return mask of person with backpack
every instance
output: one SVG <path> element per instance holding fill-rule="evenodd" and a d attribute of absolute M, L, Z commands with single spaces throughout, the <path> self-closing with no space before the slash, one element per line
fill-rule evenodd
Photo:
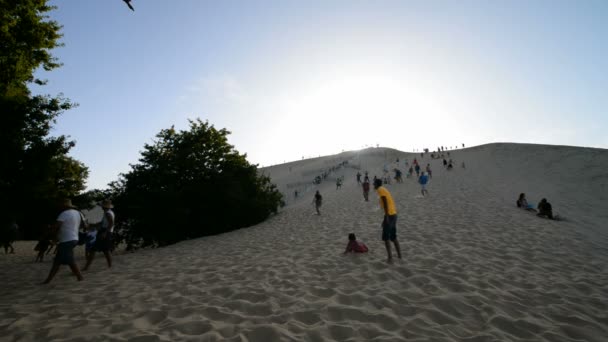
<path fill-rule="evenodd" d="M 73 250 L 78 244 L 79 237 L 78 233 L 81 225 L 82 217 L 81 213 L 73 206 L 71 200 L 65 199 L 60 206 L 62 210 L 52 227 L 52 230 L 57 232 L 57 252 L 51 269 L 48 276 L 42 284 L 48 284 L 54 277 L 58 271 L 61 265 L 67 265 L 71 268 L 72 273 L 76 275 L 78 281 L 82 281 L 83 277 L 74 259 Z"/>
<path fill-rule="evenodd" d="M 113 236 L 115 217 L 114 213 L 112 210 L 114 207 L 110 199 L 106 199 L 101 204 L 104 214 L 101 222 L 97 224 L 99 228 L 96 235 L 96 239 L 93 247 L 88 254 L 87 260 L 83 270 L 84 271 L 88 270 L 95 257 L 95 252 L 102 252 L 106 259 L 108 268 L 112 267 L 111 251 L 113 250 Z"/>

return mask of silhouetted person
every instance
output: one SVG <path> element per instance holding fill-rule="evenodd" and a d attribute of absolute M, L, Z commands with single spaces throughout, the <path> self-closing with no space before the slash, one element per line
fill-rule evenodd
<path fill-rule="evenodd" d="M 546 217 L 550 219 L 553 219 L 552 208 L 551 204 L 544 198 L 543 198 L 538 205 L 538 211 L 539 211 L 537 215 L 540 217 Z"/>
<path fill-rule="evenodd" d="M 320 210 L 320 208 L 322 204 L 322 196 L 319 192 L 318 190 L 317 190 L 314 196 L 313 202 L 315 206 L 316 211 L 318 215 L 321 215 Z"/>

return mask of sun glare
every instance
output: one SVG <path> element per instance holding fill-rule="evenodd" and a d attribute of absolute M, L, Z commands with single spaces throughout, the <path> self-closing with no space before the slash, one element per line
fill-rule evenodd
<path fill-rule="evenodd" d="M 282 111 L 281 129 L 286 129 L 291 132 L 297 131 L 314 132 L 320 137 L 335 137 L 341 148 L 359 148 L 364 144 L 381 143 L 385 144 L 389 141 L 378 141 L 379 137 L 375 136 L 371 124 L 380 122 L 387 128 L 398 125 L 407 128 L 414 118 L 431 115 L 440 111 L 437 102 L 424 92 L 424 87 L 412 86 L 406 82 L 407 78 L 392 77 L 386 74 L 369 75 L 359 74 L 355 74 L 346 76 L 327 78 L 299 91 L 297 94 L 289 96 Z"/>

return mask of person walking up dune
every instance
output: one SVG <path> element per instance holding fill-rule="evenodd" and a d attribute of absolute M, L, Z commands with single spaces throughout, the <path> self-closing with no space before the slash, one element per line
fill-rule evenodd
<path fill-rule="evenodd" d="M 363 183 L 362 187 L 363 189 L 363 194 L 365 201 L 369 201 L 369 195 L 370 185 L 369 180 L 365 180 Z"/>
<path fill-rule="evenodd" d="M 79 281 L 84 280 L 74 259 L 73 250 L 77 245 L 79 237 L 78 233 L 82 218 L 80 212 L 72 205 L 71 200 L 67 199 L 62 202 L 61 206 L 62 212 L 61 212 L 52 228 L 57 232 L 57 252 L 50 272 L 43 284 L 48 284 L 54 277 L 62 264 L 69 266 Z"/>
<path fill-rule="evenodd" d="M 399 243 L 396 236 L 396 231 L 397 213 L 394 201 L 390 193 L 386 188 L 382 186 L 382 181 L 378 179 L 379 180 L 374 181 L 374 187 L 378 194 L 380 201 L 380 205 L 384 212 L 384 217 L 382 223 L 382 239 L 385 243 L 385 247 L 387 252 L 387 262 L 393 262 L 390 242 L 393 242 L 399 259 L 402 259 Z"/>
<path fill-rule="evenodd" d="M 423 171 L 418 181 L 421 186 L 421 192 L 423 196 L 428 195 L 428 191 L 426 188 L 426 186 L 428 182 L 428 177 Z"/>
<path fill-rule="evenodd" d="M 316 208 L 317 215 L 321 215 L 320 210 L 320 208 L 322 204 L 322 196 L 319 192 L 318 190 L 317 190 L 314 196 L 313 203 L 315 206 L 315 210 Z"/>
<path fill-rule="evenodd" d="M 101 205 L 104 212 L 102 220 L 99 224 L 99 229 L 97 232 L 95 242 L 92 249 L 90 251 L 87 256 L 87 260 L 83 270 L 84 271 L 88 270 L 95 257 L 95 253 L 98 251 L 103 253 L 107 262 L 108 268 L 112 268 L 112 263 L 111 252 L 113 248 L 113 234 L 115 218 L 114 212 L 112 210 L 114 207 L 111 200 L 104 200 Z"/>

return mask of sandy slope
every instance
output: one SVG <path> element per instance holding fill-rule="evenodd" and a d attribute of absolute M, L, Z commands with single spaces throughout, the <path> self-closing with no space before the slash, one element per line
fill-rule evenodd
<path fill-rule="evenodd" d="M 464 159 L 468 168 L 445 171 L 438 160 L 429 161 L 434 170 L 428 197 L 422 198 L 414 180 L 388 186 L 399 206 L 398 235 L 405 257 L 394 265 L 385 264 L 385 251 L 379 239 L 381 214 L 375 194 L 366 203 L 354 181 L 357 170 L 350 167 L 338 170 L 329 177 L 345 176 L 345 186 L 337 192 L 331 178 L 318 187 L 325 198 L 321 216 L 313 215 L 312 196 L 316 187 L 303 188 L 301 199 L 292 199 L 293 184 L 311 180 L 319 169 L 345 161 L 379 175 L 383 166 L 397 156 L 411 160 L 413 155 L 392 150 L 374 149 L 282 165 L 265 169 L 289 196 L 289 204 L 280 214 L 257 226 L 227 234 L 183 242 L 170 247 L 116 256 L 113 270 L 107 270 L 101 257 L 80 284 L 64 269 L 50 286 L 39 286 L 51 264 L 31 264 L 33 243 L 20 242 L 17 255 L 0 256 L 0 271 L 4 280 L 0 287 L 0 339 L 11 341 L 67 340 L 216 341 L 273 341 L 277 340 L 338 341 L 608 341 L 608 251 L 607 222 L 608 150 L 513 144 L 492 144 L 450 153 L 459 166 Z M 544 220 L 513 206 L 519 192 L 526 192 L 531 203 L 547 196 L 557 213 L 568 218 L 563 222 Z M 366 255 L 341 256 L 348 232 L 355 232 L 372 250 Z"/>

